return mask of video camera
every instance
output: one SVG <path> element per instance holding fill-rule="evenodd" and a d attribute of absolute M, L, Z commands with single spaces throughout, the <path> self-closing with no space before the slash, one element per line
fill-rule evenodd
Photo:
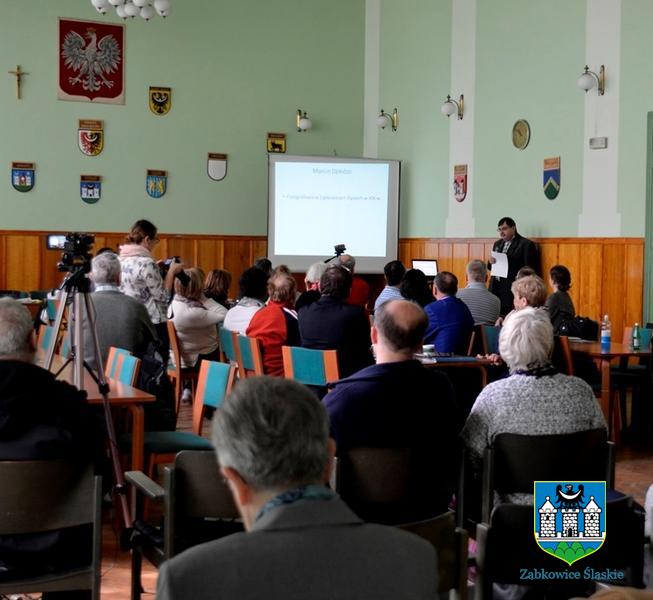
<path fill-rule="evenodd" d="M 62 272 L 74 272 L 81 271 L 87 274 L 91 269 L 91 262 L 92 256 L 90 251 L 95 241 L 94 235 L 86 233 L 73 232 L 66 234 L 61 260 L 57 264 L 57 269 Z"/>
<path fill-rule="evenodd" d="M 160 269 L 162 277 L 165 277 L 172 263 L 181 263 L 181 260 L 179 256 L 174 256 L 164 260 L 160 265 Z M 190 283 L 190 277 L 182 270 L 175 274 L 175 277 L 179 280 L 181 284 L 185 287 Z"/>

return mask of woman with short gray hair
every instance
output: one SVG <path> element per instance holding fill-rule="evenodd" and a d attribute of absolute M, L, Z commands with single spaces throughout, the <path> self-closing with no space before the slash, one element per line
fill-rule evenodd
<path fill-rule="evenodd" d="M 494 437 L 501 433 L 532 435 L 564 434 L 606 427 L 605 419 L 589 385 L 579 378 L 558 373 L 550 360 L 553 344 L 553 330 L 547 311 L 528 307 L 508 314 L 499 338 L 499 350 L 510 371 L 508 378 L 491 383 L 483 389 L 473 406 L 461 435 L 467 448 L 473 468 L 479 470 L 485 449 L 493 444 Z"/>

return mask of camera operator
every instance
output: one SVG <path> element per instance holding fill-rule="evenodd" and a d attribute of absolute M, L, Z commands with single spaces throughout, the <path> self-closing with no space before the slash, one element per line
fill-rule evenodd
<path fill-rule="evenodd" d="M 152 256 L 152 251 L 159 241 L 157 228 L 150 222 L 146 220 L 139 220 L 132 227 L 126 238 L 126 243 L 120 247 L 120 258 L 122 274 L 120 291 L 144 304 L 153 323 L 162 346 L 162 355 L 167 359 L 169 347 L 169 340 L 167 330 L 167 311 L 174 285 L 175 276 L 183 270 L 183 263 L 174 261 L 169 262 L 167 273 L 162 277 L 159 264 L 155 262 Z"/>

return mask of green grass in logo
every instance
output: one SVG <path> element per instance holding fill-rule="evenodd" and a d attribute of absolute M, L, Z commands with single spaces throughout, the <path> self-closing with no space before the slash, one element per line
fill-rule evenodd
<path fill-rule="evenodd" d="M 556 548 L 547 548 L 546 551 L 561 559 L 571 565 L 574 562 L 596 551 L 594 548 L 590 548 L 584 549 L 582 545 L 578 542 L 574 542 L 570 547 L 566 542 L 560 542 Z"/>

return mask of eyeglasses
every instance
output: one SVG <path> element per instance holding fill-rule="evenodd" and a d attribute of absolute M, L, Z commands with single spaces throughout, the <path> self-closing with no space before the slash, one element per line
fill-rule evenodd
<path fill-rule="evenodd" d="M 503 231 L 507 231 L 511 229 L 512 229 L 512 227 L 505 225 L 506 226 L 499 227 L 497 230 L 497 232 L 501 233 Z"/>

